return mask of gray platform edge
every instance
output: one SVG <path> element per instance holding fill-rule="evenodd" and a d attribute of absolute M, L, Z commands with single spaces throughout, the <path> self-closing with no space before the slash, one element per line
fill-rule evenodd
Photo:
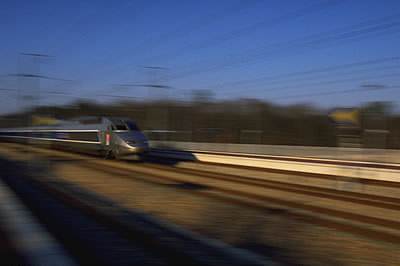
<path fill-rule="evenodd" d="M 269 145 L 245 144 L 215 143 L 184 142 L 167 141 L 150 141 L 150 147 L 153 148 L 169 149 L 184 150 L 197 150 L 217 152 L 243 153 L 264 155 L 285 156 L 301 157 L 327 159 L 334 159 L 354 161 L 359 161 L 381 163 L 389 163 L 400 164 L 400 150 L 382 149 L 351 148 L 339 147 L 324 147 L 302 146 Z"/>

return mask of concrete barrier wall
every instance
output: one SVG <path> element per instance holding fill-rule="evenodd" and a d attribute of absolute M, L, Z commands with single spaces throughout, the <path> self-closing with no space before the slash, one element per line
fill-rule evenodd
<path fill-rule="evenodd" d="M 365 163 L 349 165 L 342 161 L 323 160 L 319 160 L 315 158 L 301 161 L 294 161 L 284 157 L 281 158 L 278 156 L 274 158 L 259 156 L 240 156 L 227 154 L 209 153 L 200 152 L 200 149 L 189 149 L 195 146 L 190 146 L 178 145 L 181 150 L 191 151 L 187 152 L 155 149 L 150 152 L 150 155 L 186 160 L 196 160 L 206 162 L 219 163 L 270 169 L 276 169 L 297 172 L 310 173 L 334 176 L 342 176 L 356 178 L 361 180 L 367 179 L 396 182 L 400 182 L 400 171 L 396 165 L 390 164 Z M 203 147 L 202 151 L 206 150 Z"/>
<path fill-rule="evenodd" d="M 223 152 L 241 153 L 283 156 L 303 157 L 328 159 L 357 161 L 370 162 L 389 163 L 400 164 L 400 150 L 376 149 L 353 148 L 331 147 L 320 147 L 298 146 L 270 145 L 240 144 L 216 143 L 177 142 L 167 141 L 150 141 L 150 146 L 156 148 L 168 148 L 180 150 L 197 150 Z"/>

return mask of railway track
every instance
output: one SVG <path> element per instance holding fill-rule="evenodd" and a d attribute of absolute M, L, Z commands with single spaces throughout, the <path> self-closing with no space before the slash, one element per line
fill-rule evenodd
<path fill-rule="evenodd" d="M 87 167 L 109 173 L 116 177 L 133 179 L 138 180 L 156 185 L 164 186 L 170 184 L 187 184 L 201 188 L 205 188 L 205 191 L 193 190 L 187 190 L 185 186 L 175 186 L 176 189 L 186 191 L 203 197 L 215 199 L 224 202 L 262 211 L 268 213 L 283 216 L 317 225 L 324 226 L 351 233 L 357 234 L 378 240 L 382 240 L 394 244 L 400 244 L 400 239 L 399 234 L 394 234 L 367 228 L 363 228 L 358 225 L 353 225 L 326 218 L 314 216 L 315 214 L 338 218 L 352 222 L 356 222 L 391 229 L 400 233 L 400 222 L 394 221 L 347 212 L 334 209 L 325 208 L 302 203 L 245 192 L 233 189 L 229 189 L 219 186 L 213 186 L 200 181 L 199 183 L 189 182 L 183 178 L 179 178 L 167 177 L 163 174 L 153 174 L 149 175 L 147 171 L 118 169 L 110 169 L 109 167 L 89 166 L 85 164 Z M 333 195 L 336 200 L 339 199 L 344 202 L 354 202 L 361 203 L 367 206 L 377 206 L 381 208 L 387 208 L 400 210 L 400 205 L 368 200 L 357 200 L 353 197 L 337 196 Z M 313 194 L 315 197 L 316 192 L 310 192 L 306 190 L 295 190 L 295 193 L 306 194 Z M 206 175 L 207 178 L 227 180 L 225 178 L 217 175 Z M 332 196 L 332 194 L 326 193 L 318 193 L 318 197 Z M 173 173 L 182 171 L 174 168 L 169 170 Z M 289 190 L 289 188 L 283 187 L 274 187 L 280 190 Z M 267 206 L 271 203 L 280 206 L 279 208 Z M 252 186 L 260 187 L 259 183 L 251 183 Z M 296 210 L 313 213 L 305 213 L 297 212 Z M 248 185 L 249 183 L 245 181 L 238 181 Z M 193 173 L 197 176 L 205 177 L 197 173 Z M 151 165 L 153 169 L 157 166 Z M 157 179 L 158 180 L 150 179 L 148 177 Z M 163 171 L 166 171 L 164 167 Z"/>
<path fill-rule="evenodd" d="M 202 197 L 245 208 L 259 211 L 266 214 L 279 216 L 360 236 L 373 240 L 396 245 L 400 245 L 400 224 L 397 219 L 400 209 L 400 202 L 398 198 L 338 190 L 271 180 L 260 179 L 254 177 L 223 173 L 216 173 L 205 164 L 202 170 L 177 167 L 152 163 L 139 163 L 117 162 L 91 159 L 78 161 L 76 165 L 111 175 L 115 178 L 134 180 L 157 186 L 169 188 Z M 366 209 L 375 209 L 392 213 L 387 217 L 381 217 L 372 213 L 360 214 L 356 212 L 341 210 L 343 206 L 348 205 L 362 206 Z M 336 202 L 336 208 L 321 206 L 317 204 L 303 203 L 301 197 L 311 197 L 315 199 L 327 199 Z M 55 155 L 59 158 L 77 158 L 76 154 L 70 154 L 62 152 L 45 150 L 34 147 L 22 147 L 43 155 L 43 152 Z M 281 197 L 272 197 L 264 194 L 263 190 L 274 191 L 296 195 L 299 200 L 287 200 Z M 380 181 L 379 185 L 391 186 Z M 229 183 L 230 187 L 225 185 Z"/>
<path fill-rule="evenodd" d="M 203 242 L 159 224 L 152 220 L 122 208 L 114 203 L 90 194 L 66 183 L 42 176 L 38 177 L 30 174 L 25 164 L 18 164 L 2 160 L 0 164 L 2 171 L 1 178 L 9 185 L 40 220 L 71 254 L 79 264 L 88 265 L 181 265 L 229 265 L 255 264 L 264 265 L 264 261 L 258 261 L 246 253 L 240 254 L 240 250 L 229 251 Z"/>
<path fill-rule="evenodd" d="M 326 188 L 309 185 L 296 184 L 271 180 L 262 179 L 251 177 L 225 173 L 225 174 L 218 173 L 208 170 L 191 169 L 174 167 L 174 171 L 176 172 L 208 178 L 218 179 L 235 183 L 256 186 L 300 194 L 333 199 L 342 201 L 362 204 L 372 206 L 380 207 L 400 211 L 400 199 L 396 198 L 369 194 L 354 192 L 343 191 L 335 189 Z M 383 186 L 394 187 L 400 187 L 400 183 L 381 181 L 378 183 Z M 171 171 L 171 167 L 157 164 L 151 164 L 149 167 L 160 169 L 160 170 Z M 216 165 L 211 163 L 200 163 L 196 162 L 193 164 L 201 164 L 201 168 L 206 168 L 211 165 Z"/>

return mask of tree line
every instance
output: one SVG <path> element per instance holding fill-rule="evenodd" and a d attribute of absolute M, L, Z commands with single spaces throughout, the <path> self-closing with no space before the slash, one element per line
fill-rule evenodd
<path fill-rule="evenodd" d="M 67 119 L 84 116 L 103 116 L 126 117 L 133 119 L 146 134 L 153 140 L 161 140 L 224 143 L 236 143 L 282 145 L 323 146 L 339 146 L 340 127 L 329 117 L 329 110 L 316 107 L 308 104 L 278 105 L 255 99 L 243 99 L 220 101 L 214 100 L 201 94 L 189 101 L 160 100 L 138 101 L 130 101 L 126 100 L 107 104 L 99 104 L 95 102 L 81 100 L 65 106 L 43 106 L 34 108 L 26 112 L 4 116 L 0 121 L 0 126 L 4 128 L 27 126 L 31 123 L 31 114 L 51 116 L 61 119 Z M 391 104 L 384 102 L 371 102 L 359 107 L 359 125 L 352 125 L 349 129 L 354 136 L 358 137 L 363 147 L 400 149 L 400 115 L 394 113 Z"/>

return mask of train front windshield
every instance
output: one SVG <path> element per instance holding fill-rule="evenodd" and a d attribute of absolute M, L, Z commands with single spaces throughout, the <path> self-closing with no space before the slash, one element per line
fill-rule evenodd
<path fill-rule="evenodd" d="M 139 129 L 135 123 L 131 120 L 111 120 L 112 122 L 112 126 L 113 130 L 118 130 L 126 131 L 130 130 L 135 131 L 139 131 Z"/>

